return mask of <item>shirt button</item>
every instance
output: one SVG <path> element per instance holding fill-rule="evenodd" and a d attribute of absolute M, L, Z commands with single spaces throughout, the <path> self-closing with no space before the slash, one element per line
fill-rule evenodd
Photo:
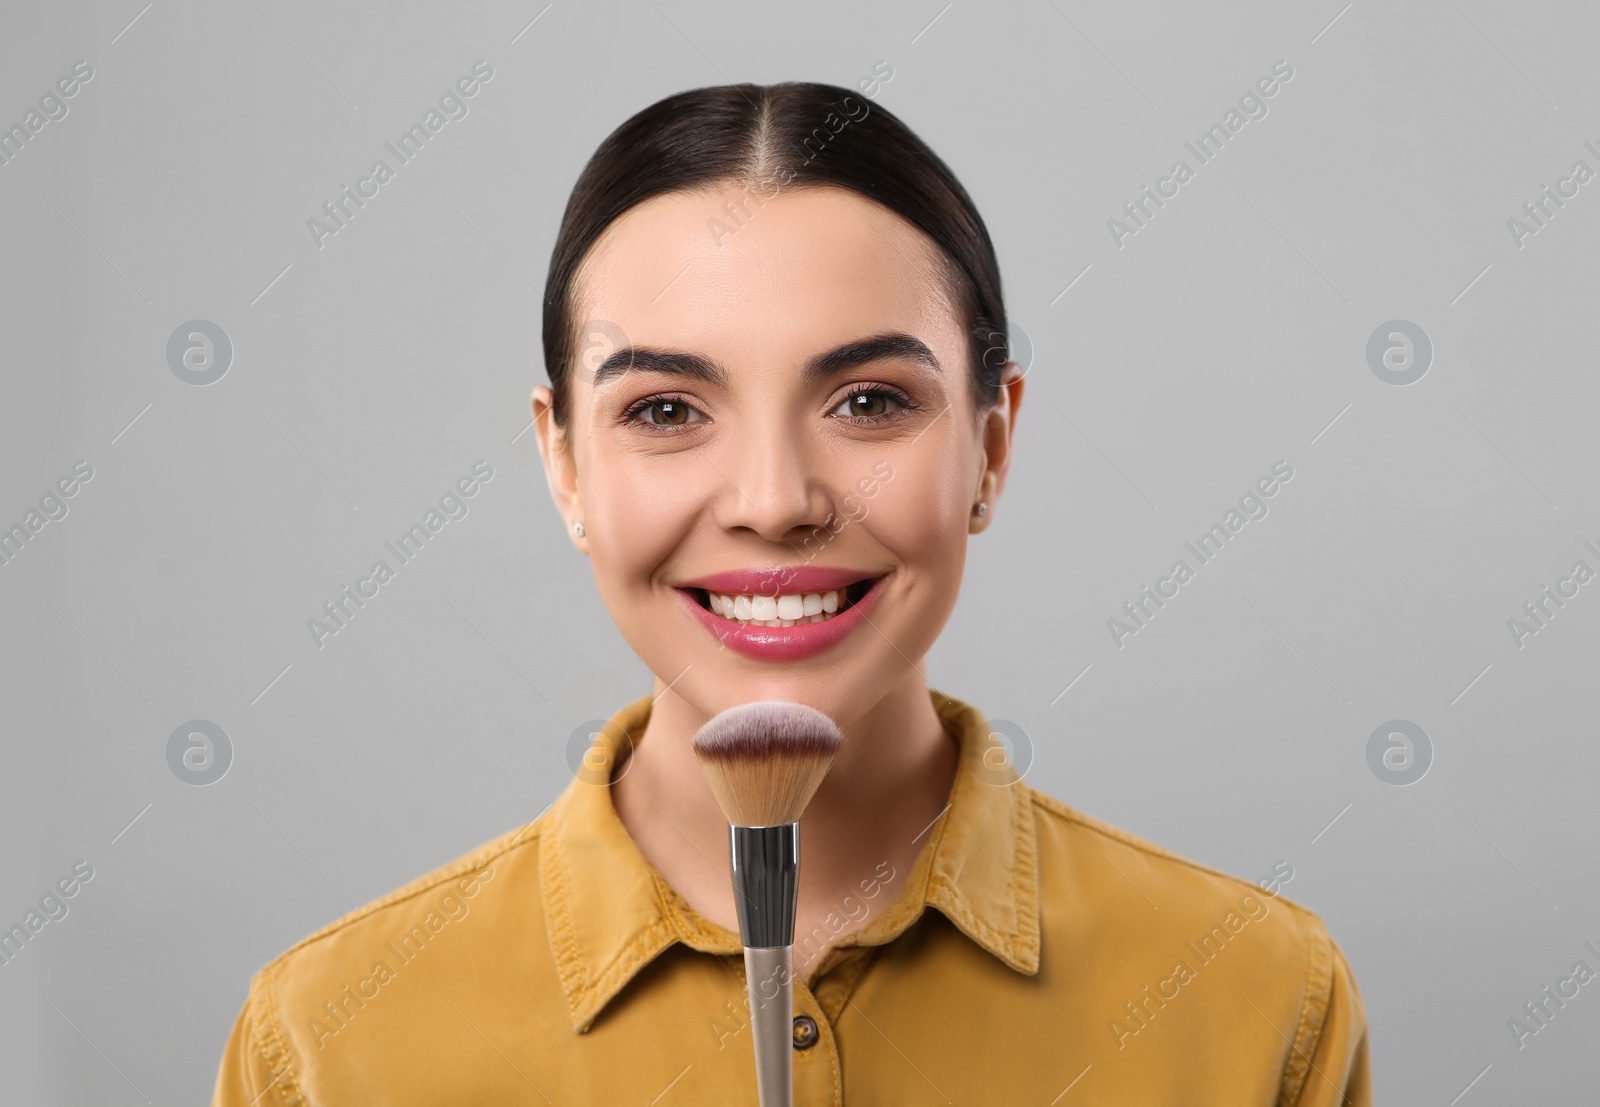
<path fill-rule="evenodd" d="M 806 1050 L 815 1045 L 820 1035 L 815 1021 L 810 1015 L 800 1015 L 793 1020 L 793 1040 L 794 1048 L 798 1050 Z"/>

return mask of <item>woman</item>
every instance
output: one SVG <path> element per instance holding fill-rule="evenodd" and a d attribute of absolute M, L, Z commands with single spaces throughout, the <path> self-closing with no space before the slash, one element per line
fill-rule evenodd
<path fill-rule="evenodd" d="M 692 736 L 715 713 L 744 702 L 778 698 L 813 705 L 837 721 L 846 741 L 805 815 L 795 958 L 794 1082 L 796 1104 L 1002 1103 L 1369 1104 L 1365 1016 L 1349 965 L 1313 912 L 1093 819 L 1019 781 L 978 709 L 928 687 L 923 661 L 957 600 L 968 539 L 993 521 L 1006 479 L 1024 379 L 1006 353 L 1000 274 L 986 227 L 949 168 L 888 111 L 833 85 L 709 87 L 666 98 L 625 122 L 595 152 L 571 194 L 550 266 L 543 324 L 549 386 L 535 389 L 531 406 L 551 495 L 619 630 L 656 677 L 653 693 L 619 709 L 593 738 L 577 777 L 538 819 L 310 936 L 257 974 L 221 1065 L 215 1103 L 755 1103 L 753 1056 L 723 817 L 692 753 Z"/>

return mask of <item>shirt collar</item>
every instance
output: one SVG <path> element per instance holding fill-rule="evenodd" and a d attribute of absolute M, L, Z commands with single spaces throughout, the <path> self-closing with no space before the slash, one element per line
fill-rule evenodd
<path fill-rule="evenodd" d="M 643 967 L 675 942 L 712 954 L 739 954 L 743 948 L 738 934 L 704 919 L 670 886 L 641 853 L 617 815 L 607 783 L 620 748 L 641 741 L 654 699 L 648 694 L 618 710 L 594 737 L 581 769 L 546 814 L 539 837 L 543 904 L 553 953 L 575 1031 L 586 1032 L 603 1009 Z M 895 904 L 847 942 L 868 947 L 892 941 L 933 905 L 979 946 L 1018 973 L 1036 974 L 1040 955 L 1036 829 L 1028 789 L 1009 764 L 985 717 L 974 707 L 929 688 L 935 711 L 960 750 L 949 803 L 927 832 L 930 836 Z"/>

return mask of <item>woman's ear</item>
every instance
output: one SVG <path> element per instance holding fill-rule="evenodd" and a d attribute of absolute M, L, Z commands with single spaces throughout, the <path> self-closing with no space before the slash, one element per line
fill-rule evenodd
<path fill-rule="evenodd" d="M 984 530 L 993 518 L 998 499 L 1005 485 L 1013 452 L 1014 427 L 1023 392 L 1025 371 L 1015 362 L 1008 362 L 1004 368 L 996 404 L 985 414 L 981 428 L 983 450 L 975 503 L 984 501 L 989 507 L 983 514 L 972 516 L 969 529 L 972 534 Z"/>
<path fill-rule="evenodd" d="M 555 421 L 553 414 L 553 392 L 548 386 L 540 385 L 533 390 L 531 397 L 531 414 L 549 490 L 560 515 L 565 522 L 568 537 L 580 551 L 587 553 L 587 539 L 574 529 L 582 520 L 582 502 L 569 434 Z"/>

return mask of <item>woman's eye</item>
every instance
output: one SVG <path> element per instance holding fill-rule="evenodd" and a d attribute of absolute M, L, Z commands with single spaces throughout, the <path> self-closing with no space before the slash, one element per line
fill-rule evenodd
<path fill-rule="evenodd" d="M 627 415 L 627 422 L 662 428 L 681 427 L 699 421 L 691 417 L 698 412 L 683 400 L 675 397 L 655 397 L 643 400 L 630 409 Z"/>
<path fill-rule="evenodd" d="M 874 421 L 895 417 L 897 407 L 900 413 L 911 410 L 915 406 L 906 398 L 889 390 L 874 388 L 859 390 L 850 394 L 835 410 L 846 418 L 859 422 Z"/>

